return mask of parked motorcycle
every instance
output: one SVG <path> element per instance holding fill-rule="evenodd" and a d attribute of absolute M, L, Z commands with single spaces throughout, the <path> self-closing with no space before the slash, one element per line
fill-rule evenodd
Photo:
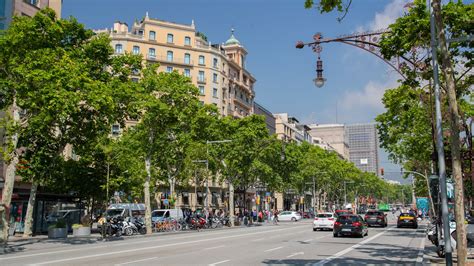
<path fill-rule="evenodd" d="M 120 237 L 122 234 L 123 230 L 123 226 L 122 221 L 123 223 L 123 217 L 119 216 L 115 216 L 113 217 L 108 219 L 107 223 L 105 223 L 106 229 L 106 234 L 110 236 L 116 235 L 114 236 Z"/>

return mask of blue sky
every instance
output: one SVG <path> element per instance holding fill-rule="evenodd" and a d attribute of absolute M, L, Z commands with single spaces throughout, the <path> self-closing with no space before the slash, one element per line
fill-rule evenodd
<path fill-rule="evenodd" d="M 384 111 L 380 100 L 385 89 L 395 87 L 399 76 L 377 57 L 356 48 L 343 44 L 333 43 L 324 45 L 321 55 L 324 65 L 324 76 L 327 80 L 324 87 L 316 89 L 312 80 L 315 75 L 316 55 L 308 48 L 301 50 L 295 49 L 296 40 L 310 41 L 314 33 L 321 32 L 324 37 L 334 37 L 359 31 L 372 30 L 384 28 L 397 17 L 404 13 L 406 0 L 361 0 L 353 1 L 350 11 L 341 23 L 337 22 L 338 13 L 321 14 L 315 9 L 310 10 L 304 9 L 304 0 L 64 0 L 62 17 L 74 16 L 89 28 L 96 29 L 111 28 L 115 20 L 126 21 L 130 26 L 135 19 L 141 19 L 147 11 L 150 17 L 165 20 L 188 24 L 194 19 L 198 31 L 204 32 L 212 43 L 221 43 L 226 41 L 230 35 L 230 28 L 235 27 L 235 36 L 248 49 L 247 67 L 257 80 L 255 87 L 257 101 L 274 113 L 286 112 L 305 123 L 358 123 L 373 122 L 374 116 Z M 399 167 L 388 163 L 386 155 L 381 155 L 380 160 L 389 177 L 391 170 L 399 172 Z"/>

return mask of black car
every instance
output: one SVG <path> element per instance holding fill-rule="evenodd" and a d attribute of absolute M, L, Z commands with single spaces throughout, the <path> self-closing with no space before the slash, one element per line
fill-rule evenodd
<path fill-rule="evenodd" d="M 361 216 L 352 214 L 345 214 L 339 216 L 334 224 L 333 236 L 336 237 L 349 235 L 350 236 L 354 236 L 363 237 L 368 235 L 368 229 L 367 224 Z"/>
<path fill-rule="evenodd" d="M 417 218 L 415 214 L 411 213 L 401 213 L 398 218 L 397 223 L 397 228 L 406 227 L 418 228 Z"/>
<path fill-rule="evenodd" d="M 378 225 L 384 227 L 386 227 L 388 223 L 386 213 L 385 215 L 383 211 L 368 211 L 365 216 L 365 220 L 367 223 L 369 227 L 374 225 Z"/>

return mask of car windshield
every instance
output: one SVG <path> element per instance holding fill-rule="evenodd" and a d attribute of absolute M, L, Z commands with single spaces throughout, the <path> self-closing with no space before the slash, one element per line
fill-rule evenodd
<path fill-rule="evenodd" d="M 165 211 L 155 211 L 157 212 L 153 212 L 152 217 L 163 217 L 165 213 Z"/>
<path fill-rule="evenodd" d="M 123 211 L 123 209 L 109 209 L 106 211 L 106 215 L 108 216 L 112 216 L 121 215 Z"/>
<path fill-rule="evenodd" d="M 332 217 L 332 214 L 318 214 L 317 217 L 320 218 L 327 218 Z"/>

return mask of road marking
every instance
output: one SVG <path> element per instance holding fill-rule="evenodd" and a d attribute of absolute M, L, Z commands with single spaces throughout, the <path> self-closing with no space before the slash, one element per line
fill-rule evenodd
<path fill-rule="evenodd" d="M 209 266 L 213 266 L 216 265 L 230 261 L 231 260 L 224 260 L 222 261 L 210 264 L 209 265 Z"/>
<path fill-rule="evenodd" d="M 257 242 L 265 239 L 267 238 L 257 238 L 259 239 L 251 240 L 251 242 Z"/>
<path fill-rule="evenodd" d="M 139 262 L 147 261 L 148 260 L 156 259 L 159 257 L 152 257 L 154 258 L 150 258 L 138 260 L 127 262 L 119 264 L 114 265 L 117 266 L 131 264 Z"/>
<path fill-rule="evenodd" d="M 395 228 L 396 227 L 391 227 L 393 228 L 389 228 L 389 229 L 375 235 L 348 248 L 337 253 L 332 256 L 325 259 L 313 265 L 317 266 L 322 265 L 323 265 L 333 260 L 346 254 L 363 245 L 379 237 L 389 231 Z"/>
<path fill-rule="evenodd" d="M 419 247 L 419 251 L 417 257 L 418 255 L 416 262 L 421 264 L 422 262 L 423 264 L 423 260 L 424 252 L 425 242 L 426 238 L 423 236 L 422 235 L 422 240 Z"/>
<path fill-rule="evenodd" d="M 179 237 L 172 237 L 176 235 L 163 235 L 152 236 L 152 239 L 137 241 L 133 242 L 134 238 L 132 241 L 125 241 L 125 243 L 120 243 L 109 245 L 99 245 L 92 247 L 87 247 L 81 248 L 81 251 L 93 249 L 103 248 L 107 248 L 121 246 L 127 246 L 146 243 L 161 242 L 168 240 L 188 239 L 191 237 L 202 237 L 202 234 L 194 233 L 182 233 L 187 236 Z M 19 255 L 15 254 L 10 257 L 0 257 L 0 261 L 30 257 L 46 255 L 57 254 L 71 252 L 77 252 L 77 248 L 73 249 L 69 249 L 53 251 L 37 253 L 25 255 Z M 208 232 L 207 236 L 211 237 L 228 233 L 230 231 L 221 231 L 217 232 Z M 261 233 L 279 231 L 285 230 L 285 228 L 276 230 L 268 230 L 257 232 Z M 304 226 L 302 225 L 298 225 L 291 228 L 286 228 L 287 230 L 298 229 Z M 241 228 L 248 231 L 255 228 Z M 172 238 L 156 238 L 159 237 L 167 237 L 169 236 Z M 101 241 L 96 244 L 102 243 Z M 230 232 L 235 232 L 234 230 Z M 233 236 L 238 236 L 237 234 Z M 237 232 L 241 230 L 237 230 Z"/>
<path fill-rule="evenodd" d="M 209 250 L 221 248 L 226 246 L 225 245 L 221 245 L 219 246 L 218 246 L 206 248 L 203 250 Z"/>
<path fill-rule="evenodd" d="M 302 242 L 309 242 L 313 240 L 311 239 L 307 239 L 309 240 L 305 240 Z"/>
<path fill-rule="evenodd" d="M 75 257 L 50 261 L 43 262 L 39 263 L 36 263 L 36 265 L 40 265 L 58 263 L 69 261 L 84 259 L 92 258 L 96 257 L 107 256 L 118 254 L 125 253 L 155 249 L 166 247 L 178 246 L 181 245 L 212 241 L 224 239 L 243 237 L 247 236 L 272 232 L 284 231 L 286 229 L 277 229 L 273 230 L 270 230 L 243 234 L 227 236 L 218 237 L 216 238 L 202 239 L 190 241 L 175 243 L 166 244 L 155 246 L 144 247 L 132 249 L 96 254 L 91 254 L 91 255 Z M 294 229 L 294 227 L 289 229 Z"/>
<path fill-rule="evenodd" d="M 286 258 L 290 258 L 298 255 L 304 255 L 304 252 L 296 252 L 298 253 L 294 253 L 286 257 Z"/>
<path fill-rule="evenodd" d="M 283 246 L 279 246 L 281 247 L 278 247 L 266 250 L 263 252 L 269 252 L 283 248 Z"/>

